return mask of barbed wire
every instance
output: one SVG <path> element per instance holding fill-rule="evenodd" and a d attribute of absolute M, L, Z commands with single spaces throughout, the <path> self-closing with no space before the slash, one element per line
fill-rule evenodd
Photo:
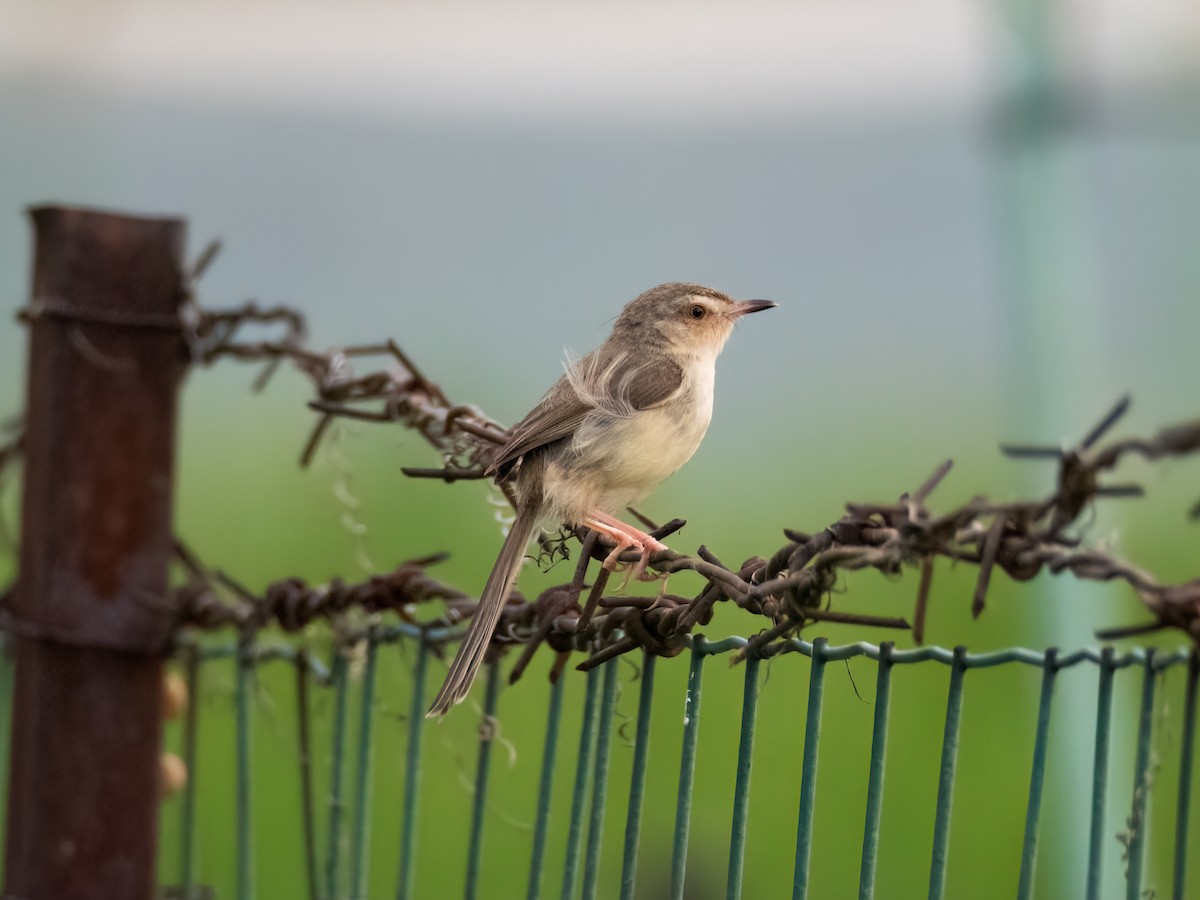
<path fill-rule="evenodd" d="M 588 570 L 610 552 L 595 533 L 581 528 L 542 540 L 542 557 L 566 556 L 577 541 L 580 554 L 571 581 L 549 587 L 531 602 L 514 590 L 492 640 L 492 653 L 524 645 L 509 679 L 516 681 L 542 643 L 559 655 L 552 672 L 556 678 L 573 651 L 587 652 L 583 670 L 639 647 L 664 657 L 681 653 L 690 631 L 709 622 L 718 603 L 730 602 L 767 623 L 739 654 L 766 657 L 789 649 L 789 639 L 810 623 L 825 621 L 912 631 L 915 641 L 922 641 L 936 558 L 978 567 L 971 612 L 981 615 L 995 568 L 1022 582 L 1044 571 L 1095 581 L 1119 580 L 1128 583 L 1151 616 L 1146 622 L 1096 631 L 1105 640 L 1176 628 L 1200 645 L 1200 579 L 1166 585 L 1136 566 L 1066 533 L 1099 498 L 1141 496 L 1139 485 L 1101 483 L 1101 478 L 1130 455 L 1153 461 L 1200 452 L 1200 419 L 1165 428 L 1152 436 L 1099 443 L 1130 407 L 1123 397 L 1073 449 L 1004 445 L 1009 457 L 1057 460 L 1056 489 L 1041 499 L 1000 504 L 979 496 L 949 511 L 937 513 L 927 502 L 952 468 L 947 460 L 922 485 L 891 503 L 849 503 L 841 519 L 813 534 L 784 529 L 785 542 L 768 556 L 752 556 L 734 568 L 701 545 L 693 556 L 666 549 L 650 557 L 650 567 L 665 579 L 655 598 L 607 592 L 610 572 L 598 567 L 589 587 Z M 453 403 L 393 340 L 321 351 L 310 348 L 303 314 L 286 306 L 263 308 L 252 302 L 227 310 L 204 310 L 191 290 L 181 312 L 181 330 L 194 364 L 211 365 L 225 358 L 264 366 L 254 385 L 261 389 L 285 362 L 310 381 L 315 395 L 307 404 L 318 417 L 299 459 L 307 467 L 335 418 L 402 425 L 420 434 L 442 457 L 441 467 L 404 467 L 405 475 L 450 481 L 479 480 L 508 432 L 474 405 Z M 457 638 L 456 626 L 472 616 L 477 601 L 471 594 L 433 579 L 426 570 L 442 556 L 412 560 L 354 585 L 338 581 L 316 587 L 294 577 L 273 581 L 259 595 L 202 562 L 179 541 L 175 552 L 187 579 L 174 591 L 181 626 L 205 629 L 233 626 L 246 635 L 273 624 L 292 632 L 319 618 L 338 623 L 351 609 L 370 614 L 389 612 L 441 642 Z M 911 567 L 920 573 L 911 620 L 829 608 L 839 571 L 872 569 L 894 576 Z M 667 592 L 665 576 L 682 571 L 697 572 L 703 584 L 691 597 Z M 22 435 L 17 427 L 0 444 L 0 480 L 20 456 Z M 683 527 L 680 519 L 658 526 L 631 510 L 656 537 L 663 538 Z M 192 287 L 216 252 L 208 249 L 189 275 Z M 385 360 L 381 367 L 360 375 L 354 365 L 370 358 Z M 443 612 L 418 616 L 419 605 L 442 600 Z M 283 333 L 254 337 L 264 330 Z M 1200 517 L 1200 502 L 1190 516 Z"/>
<path fill-rule="evenodd" d="M 411 624 L 420 624 L 410 615 L 413 605 L 433 599 L 445 600 L 448 605 L 472 601 L 469 595 L 429 577 L 427 568 L 445 559 L 444 553 L 403 562 L 390 573 L 373 575 L 364 581 L 352 585 L 336 579 L 321 585 L 310 585 L 302 579 L 292 577 L 273 581 L 258 595 L 222 571 L 208 569 L 188 547 L 176 540 L 174 549 L 176 558 L 189 576 L 187 582 L 174 589 L 181 625 L 209 629 L 231 626 L 247 636 L 270 626 L 277 626 L 288 632 L 297 632 L 319 619 L 335 619 L 352 609 L 368 614 L 392 612 Z"/>

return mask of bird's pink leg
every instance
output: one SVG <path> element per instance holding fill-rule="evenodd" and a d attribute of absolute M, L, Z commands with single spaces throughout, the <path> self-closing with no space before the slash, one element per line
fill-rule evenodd
<path fill-rule="evenodd" d="M 643 550 L 642 545 L 624 532 L 597 521 L 586 519 L 583 524 L 612 540 L 615 544 L 614 548 L 605 559 L 602 566 L 609 571 L 617 571 L 619 564 L 619 557 L 627 549 L 636 549 L 640 554 Z"/>
<path fill-rule="evenodd" d="M 633 526 L 603 512 L 594 510 L 584 519 L 583 524 L 612 539 L 616 545 L 603 563 L 603 567 L 611 571 L 616 571 L 620 555 L 627 549 L 636 549 L 641 557 L 634 565 L 630 575 L 642 580 L 651 554 L 668 549 L 661 541 Z"/>

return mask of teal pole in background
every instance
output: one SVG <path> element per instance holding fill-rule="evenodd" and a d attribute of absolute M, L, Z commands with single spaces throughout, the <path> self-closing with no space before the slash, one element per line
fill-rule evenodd
<path fill-rule="evenodd" d="M 1008 395 L 1014 405 L 1003 419 L 1008 439 L 1048 443 L 1075 441 L 1126 387 L 1105 384 L 1103 335 L 1099 326 L 1095 257 L 1091 247 L 1079 141 L 1064 141 L 1070 110 L 1062 49 L 1065 38 L 1080 39 L 1064 19 L 1070 11 L 1052 0 L 999 0 L 996 7 L 1000 56 L 999 115 L 989 134 L 995 148 L 994 228 L 1000 319 L 1006 326 L 1004 356 L 1014 361 Z M 1043 826 L 1049 831 L 1070 823 L 1064 811 L 1086 807 L 1090 789 L 1087 768 L 1067 762 L 1089 758 L 1092 702 L 1086 685 L 1068 682 L 1058 685 L 1059 706 L 1072 720 L 1050 747 L 1062 776 L 1048 783 Z M 1047 645 L 1085 645 L 1094 641 L 1090 628 L 1104 612 L 1097 604 L 1098 587 L 1060 578 L 1024 588 L 1042 593 L 1037 604 Z M 1075 874 L 1088 856 L 1087 836 L 1080 828 L 1064 829 L 1056 858 L 1043 858 L 1036 883 L 1024 886 L 1036 895 L 1066 896 L 1076 888 Z M 1042 490 L 1053 473 L 1031 467 L 1025 477 L 1030 489 Z M 1120 873 L 1110 871 L 1104 881 L 1110 884 Z M 1106 860 L 1115 866 L 1115 853 Z"/>

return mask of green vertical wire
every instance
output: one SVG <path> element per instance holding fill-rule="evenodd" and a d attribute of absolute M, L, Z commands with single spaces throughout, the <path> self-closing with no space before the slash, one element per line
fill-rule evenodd
<path fill-rule="evenodd" d="M 1126 876 L 1126 900 L 1140 900 L 1144 850 L 1146 845 L 1145 835 L 1148 829 L 1147 804 L 1150 781 L 1149 776 L 1154 699 L 1156 683 L 1156 672 L 1153 664 L 1155 651 L 1152 647 L 1146 651 L 1143 675 L 1143 683 L 1136 755 L 1136 763 L 1131 820 L 1132 833 L 1128 847 L 1128 858 Z"/>
<path fill-rule="evenodd" d="M 686 875 L 686 863 L 699 722 L 701 703 L 702 671 L 704 657 L 701 647 L 703 637 L 697 636 L 692 650 L 685 704 L 684 726 L 680 762 L 680 770 L 671 869 L 670 900 L 683 900 Z"/>
<path fill-rule="evenodd" d="M 235 739 L 236 743 L 236 779 L 237 795 L 236 812 L 237 820 L 236 897 L 240 900 L 254 900 L 252 866 L 251 799 L 249 695 L 252 672 L 251 646 L 247 643 L 240 643 L 236 659 L 235 703 L 236 713 Z"/>
<path fill-rule="evenodd" d="M 757 674 L 760 659 L 750 654 L 745 661 L 745 675 L 741 727 L 740 731 L 727 880 L 727 900 L 737 900 L 741 897 L 745 842 L 746 838 L 752 755 L 758 695 Z"/>
<path fill-rule="evenodd" d="M 807 896 L 811 848 L 812 826 L 814 815 L 818 752 L 825 666 L 825 653 L 827 638 L 819 637 L 813 641 L 806 724 L 806 728 L 801 771 L 801 781 L 794 869 L 793 900 L 802 900 Z"/>
<path fill-rule="evenodd" d="M 550 703 L 547 718 L 535 824 L 531 856 L 527 900 L 538 900 L 547 839 L 557 748 L 565 679 L 558 676 L 551 685 Z"/>
<path fill-rule="evenodd" d="M 620 893 L 621 900 L 632 900 L 634 894 L 641 821 L 648 753 L 655 665 L 656 656 L 647 651 L 644 657 L 638 712 L 625 835 Z"/>
<path fill-rule="evenodd" d="M 1189 659 L 1186 687 L 1177 806 L 1175 852 L 1173 878 L 1173 900 L 1184 900 L 1189 849 L 1188 834 L 1197 709 L 1197 689 L 1200 678 L 1200 650 L 1193 649 Z"/>
<path fill-rule="evenodd" d="M 586 692 L 577 757 L 567 844 L 565 853 L 561 900 L 571 900 L 575 892 L 575 878 L 577 874 L 587 796 L 587 786 L 595 735 L 596 715 L 601 676 L 597 669 L 590 669 L 587 675 Z"/>
<path fill-rule="evenodd" d="M 353 845 L 355 849 L 351 879 L 351 897 L 355 900 L 363 900 L 367 895 L 370 848 L 370 789 L 372 772 L 373 748 L 374 699 L 377 669 L 377 649 L 373 629 L 368 632 L 366 643 L 366 657 L 362 688 L 358 754 L 357 782 L 355 800 L 355 820 L 353 832 Z"/>
<path fill-rule="evenodd" d="M 197 741 L 201 660 L 199 649 L 195 644 L 189 644 L 186 649 L 185 662 L 187 693 L 188 699 L 184 724 L 184 737 L 183 759 L 187 775 L 182 799 L 181 856 L 181 890 L 185 899 L 191 897 L 195 884 L 195 870 L 196 852 L 195 841 L 196 785 L 198 770 Z"/>
<path fill-rule="evenodd" d="M 311 718 L 309 691 L 311 672 L 307 651 L 301 650 L 295 658 L 296 676 L 299 768 L 302 810 L 302 820 L 306 875 L 309 900 L 318 900 L 319 892 L 318 860 L 316 844 L 315 806 L 313 796 Z"/>
<path fill-rule="evenodd" d="M 423 635 L 419 639 L 416 660 L 413 671 L 412 699 L 409 716 L 405 771 L 405 789 L 402 812 L 402 828 L 399 872 L 396 893 L 397 900 L 413 900 L 415 875 L 415 845 L 417 830 L 418 791 L 420 782 L 422 733 L 425 720 L 425 688 L 427 664 L 429 653 L 428 645 Z"/>
<path fill-rule="evenodd" d="M 893 668 L 892 655 L 895 642 L 884 642 L 880 647 L 878 666 L 873 732 L 860 873 L 859 900 L 873 900 L 881 815 L 889 709 L 891 676 Z"/>
<path fill-rule="evenodd" d="M 618 661 L 613 660 L 604 664 L 603 691 L 598 714 L 595 763 L 592 787 L 592 799 L 581 896 L 583 900 L 595 900 L 598 882 L 610 751 L 615 702 Z"/>
<path fill-rule="evenodd" d="M 1088 866 L 1086 876 L 1086 900 L 1100 900 L 1100 892 L 1103 862 L 1104 836 L 1112 701 L 1115 651 L 1113 647 L 1103 647 L 1100 657 L 1093 771 Z"/>
<path fill-rule="evenodd" d="M 1018 900 L 1028 900 L 1032 897 L 1038 826 L 1043 791 L 1051 708 L 1055 680 L 1057 673 L 1057 648 L 1050 648 L 1045 655 L 1027 808 L 1018 887 Z"/>
<path fill-rule="evenodd" d="M 961 645 L 954 649 L 947 704 L 939 778 L 928 896 L 930 900 L 941 900 L 944 892 L 947 862 L 951 806 L 960 727 L 966 650 Z"/>
<path fill-rule="evenodd" d="M 326 900 L 334 900 L 338 897 L 343 803 L 342 798 L 345 739 L 347 724 L 347 662 L 342 648 L 338 646 L 334 650 L 332 663 L 331 680 L 335 692 L 329 796 L 329 815 L 328 854 L 326 862 Z"/>
<path fill-rule="evenodd" d="M 490 661 L 487 666 L 485 697 L 472 810 L 472 817 L 464 895 L 467 900 L 474 900 L 478 895 L 479 878 L 481 866 L 483 837 L 486 822 L 485 817 L 488 794 L 491 752 L 500 685 L 499 664 Z"/>

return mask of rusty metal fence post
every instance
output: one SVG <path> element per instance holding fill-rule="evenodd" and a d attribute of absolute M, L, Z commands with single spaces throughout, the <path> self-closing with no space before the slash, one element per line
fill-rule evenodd
<path fill-rule="evenodd" d="M 165 593 L 170 554 L 176 399 L 188 363 L 177 317 L 184 290 L 181 259 L 186 225 L 178 220 L 134 218 L 87 210 L 47 207 L 32 210 L 36 241 L 31 302 L 28 311 L 30 349 L 19 579 L 1 624 L 17 637 L 4 896 L 24 900 L 148 900 L 154 896 L 161 733 L 162 665 L 176 618 Z"/>

